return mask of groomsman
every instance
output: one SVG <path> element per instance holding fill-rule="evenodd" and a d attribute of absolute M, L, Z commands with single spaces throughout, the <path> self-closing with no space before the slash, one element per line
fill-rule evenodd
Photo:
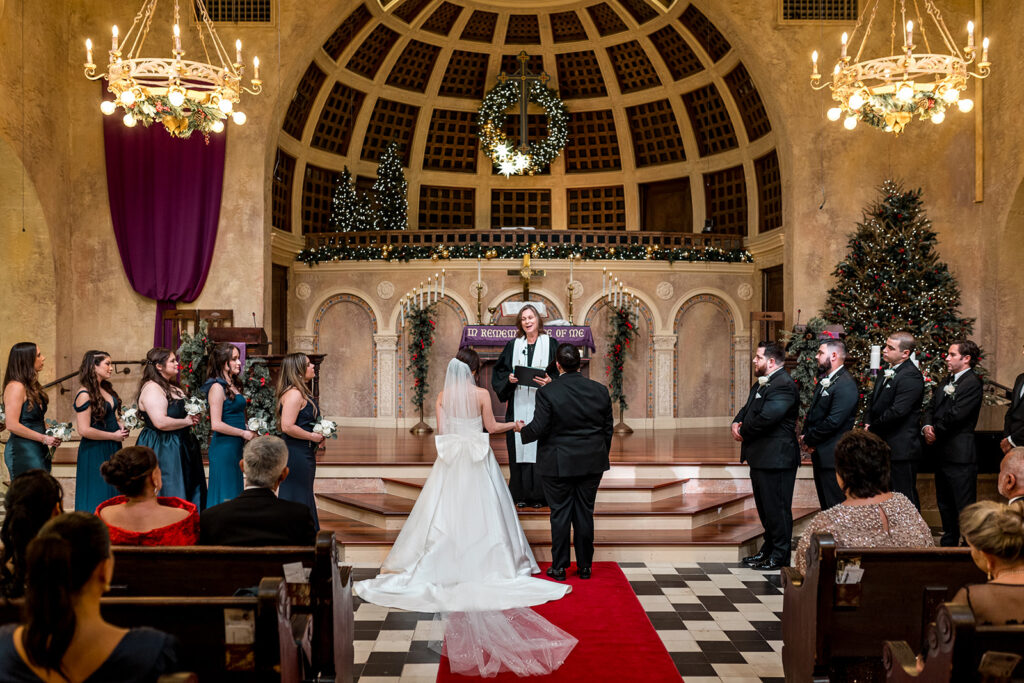
<path fill-rule="evenodd" d="M 954 547 L 960 543 L 959 515 L 963 508 L 976 501 L 977 477 L 977 464 L 974 432 L 983 399 L 983 383 L 973 370 L 979 359 L 980 349 L 972 340 L 961 340 L 950 344 L 945 361 L 950 374 L 935 387 L 931 400 L 924 413 L 922 434 L 936 462 L 935 480 L 937 499 L 943 530 L 940 545 Z"/>
<path fill-rule="evenodd" d="M 921 453 L 921 446 L 919 430 L 921 408 L 923 403 L 924 383 L 922 374 L 910 359 L 916 347 L 916 341 L 910 332 L 901 331 L 893 334 L 888 338 L 882 351 L 882 357 L 891 367 L 877 377 L 866 422 L 869 430 L 882 438 L 889 444 L 892 452 L 891 467 L 892 489 L 906 496 L 919 509 L 920 505 L 916 487 L 916 476 Z"/>
<path fill-rule="evenodd" d="M 859 394 L 856 382 L 844 366 L 846 352 L 845 343 L 837 338 L 821 342 L 816 357 L 820 377 L 812 403 L 805 418 L 800 441 L 803 451 L 811 453 L 812 459 L 814 480 L 820 507 L 824 510 L 843 502 L 845 497 L 837 482 L 834 459 L 834 448 L 840 437 L 853 428 L 858 404 Z"/>
<path fill-rule="evenodd" d="M 1004 454 L 1008 453 L 1012 448 L 1024 446 L 1024 373 L 1020 373 L 1015 380 L 1010 398 L 1011 402 L 1006 414 L 1004 422 L 1004 437 L 1000 444 Z"/>
<path fill-rule="evenodd" d="M 795 479 L 800 460 L 799 447 L 795 429 L 799 408 L 799 392 L 795 383 L 783 367 L 785 356 L 782 347 L 775 342 L 760 342 L 753 360 L 754 370 L 757 381 L 753 384 L 746 403 L 733 420 L 732 433 L 735 440 L 741 442 L 741 462 L 748 462 L 756 508 L 764 530 L 764 540 L 757 553 L 742 560 L 745 565 L 762 570 L 773 571 L 789 565 L 792 539 L 792 504 Z"/>

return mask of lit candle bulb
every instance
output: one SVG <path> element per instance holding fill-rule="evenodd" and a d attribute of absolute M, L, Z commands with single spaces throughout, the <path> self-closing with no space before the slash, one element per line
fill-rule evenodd
<path fill-rule="evenodd" d="M 236 50 L 236 64 L 242 64 L 242 57 L 241 46 L 242 44 L 240 39 L 237 39 L 235 44 Z"/>
<path fill-rule="evenodd" d="M 175 51 L 179 52 L 181 51 L 180 34 L 180 29 L 178 24 L 173 24 L 174 47 Z"/>
<path fill-rule="evenodd" d="M 602 296 L 605 296 L 607 292 L 607 269 L 603 267 L 602 272 Z"/>
<path fill-rule="evenodd" d="M 818 62 L 818 52 L 813 50 L 812 55 L 812 61 L 813 71 L 812 75 L 815 77 L 819 77 Z"/>
<path fill-rule="evenodd" d="M 841 37 L 841 55 L 842 59 L 846 59 L 847 57 L 848 39 L 848 35 L 845 31 Z"/>
<path fill-rule="evenodd" d="M 112 28 L 112 51 L 116 52 L 118 49 L 118 44 L 119 32 L 118 28 L 115 24 Z"/>
<path fill-rule="evenodd" d="M 92 64 L 93 62 L 92 48 L 93 46 L 91 39 L 86 39 L 85 43 L 87 52 L 87 57 L 86 64 Z"/>
<path fill-rule="evenodd" d="M 259 80 L 259 69 L 260 63 L 258 57 L 254 57 L 253 60 L 254 71 L 253 80 Z"/>
<path fill-rule="evenodd" d="M 446 270 L 442 268 L 441 274 L 440 297 L 443 298 L 445 290 L 445 282 Z"/>
<path fill-rule="evenodd" d="M 908 49 L 913 47 L 913 21 L 907 21 L 906 28 L 906 43 L 905 45 Z"/>
<path fill-rule="evenodd" d="M 973 21 L 969 21 L 967 25 L 968 35 L 968 49 L 974 49 L 974 30 L 975 26 Z"/>
<path fill-rule="evenodd" d="M 988 63 L 989 38 L 985 37 L 983 40 L 982 45 L 983 49 L 981 61 L 983 63 Z"/>
<path fill-rule="evenodd" d="M 481 264 L 481 260 L 478 256 L 477 265 L 477 279 L 476 277 L 477 282 L 482 282 Z"/>
<path fill-rule="evenodd" d="M 434 296 L 434 301 L 437 301 L 439 299 L 440 287 L 440 277 L 438 273 L 434 273 L 434 286 L 433 290 Z"/>

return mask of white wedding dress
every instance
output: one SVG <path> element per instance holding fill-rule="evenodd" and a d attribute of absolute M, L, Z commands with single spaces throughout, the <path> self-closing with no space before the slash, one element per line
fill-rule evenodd
<path fill-rule="evenodd" d="M 499 610 L 536 605 L 563 597 L 570 589 L 568 585 L 531 577 L 540 571 L 519 522 L 510 493 L 492 451 L 472 391 L 476 384 L 466 363 L 453 359 L 448 368 L 442 404 L 444 433 L 436 436 L 437 459 L 411 512 L 377 577 L 355 583 L 355 593 L 366 602 L 418 612 L 453 612 Z"/>

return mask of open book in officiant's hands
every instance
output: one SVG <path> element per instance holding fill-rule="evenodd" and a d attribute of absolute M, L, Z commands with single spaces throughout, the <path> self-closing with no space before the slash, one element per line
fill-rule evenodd
<path fill-rule="evenodd" d="M 542 378 L 548 375 L 544 369 L 538 369 L 526 366 L 515 366 L 513 375 L 514 374 L 519 385 L 534 388 L 541 386 L 533 380 L 538 377 Z"/>

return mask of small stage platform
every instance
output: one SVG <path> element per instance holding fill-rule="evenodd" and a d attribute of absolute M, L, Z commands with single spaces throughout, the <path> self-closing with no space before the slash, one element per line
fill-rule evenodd
<path fill-rule="evenodd" d="M 610 456 L 612 468 L 601 481 L 595 513 L 595 560 L 677 562 L 704 561 L 734 561 L 753 551 L 763 530 L 755 512 L 747 466 L 739 463 L 739 444 L 733 441 L 727 427 L 667 430 L 645 430 L 614 438 Z M 336 531 L 347 561 L 382 562 L 408 515 L 436 457 L 433 435 L 416 436 L 403 429 L 342 427 L 338 440 L 329 440 L 318 460 L 316 490 L 322 528 Z M 519 518 L 539 560 L 551 559 L 547 509 L 520 509 Z M 818 509 L 809 462 L 799 470 L 794 504 L 795 534 Z M 492 449 L 507 475 L 508 455 L 504 435 L 491 437 Z"/>

